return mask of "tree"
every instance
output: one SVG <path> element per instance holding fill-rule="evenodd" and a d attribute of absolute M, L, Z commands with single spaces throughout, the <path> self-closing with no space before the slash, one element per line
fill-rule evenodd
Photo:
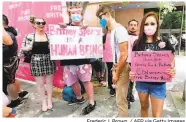
<path fill-rule="evenodd" d="M 163 19 L 163 21 L 160 28 L 163 29 L 180 29 L 181 27 L 182 20 L 182 16 L 183 12 L 177 11 L 173 11 L 175 12 L 171 12 L 165 15 Z M 184 25 L 183 26 L 184 28 Z"/>

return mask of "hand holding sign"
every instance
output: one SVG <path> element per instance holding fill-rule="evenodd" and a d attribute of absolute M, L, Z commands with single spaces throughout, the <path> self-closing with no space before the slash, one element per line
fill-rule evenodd
<path fill-rule="evenodd" d="M 168 69 L 167 72 L 171 77 L 171 78 L 175 78 L 175 75 L 176 73 L 174 68 L 170 69 Z"/>
<path fill-rule="evenodd" d="M 82 24 L 81 29 L 87 29 L 88 25 L 83 25 Z"/>
<path fill-rule="evenodd" d="M 68 26 L 64 23 L 59 23 L 58 25 L 62 28 L 66 28 Z"/>

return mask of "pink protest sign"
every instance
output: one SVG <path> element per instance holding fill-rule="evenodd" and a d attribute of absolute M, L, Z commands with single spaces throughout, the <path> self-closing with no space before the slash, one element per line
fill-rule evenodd
<path fill-rule="evenodd" d="M 170 51 L 152 51 L 148 52 L 142 51 L 135 51 L 133 52 L 132 53 L 131 69 L 132 70 L 130 71 L 135 73 L 135 81 L 153 82 L 170 82 L 171 80 L 170 75 L 167 74 L 166 70 L 171 68 L 172 55 Z"/>
<path fill-rule="evenodd" d="M 56 24 L 64 22 L 65 18 L 68 18 L 66 11 L 65 2 L 33 2 L 29 1 L 31 2 L 3 2 L 3 14 L 4 14 L 8 17 L 9 21 L 9 26 L 11 26 L 15 27 L 18 32 L 18 36 L 16 36 L 16 37 L 18 44 L 18 52 L 20 52 L 20 49 L 23 39 L 27 34 L 32 33 L 34 32 L 34 28 L 33 28 L 31 23 L 30 25 L 29 19 L 31 15 L 41 18 L 43 18 L 45 19 L 47 24 L 46 23 L 45 30 L 47 34 L 48 32 L 48 25 L 51 24 Z M 30 69 L 30 64 L 24 63 L 21 58 L 21 60 L 16 74 L 16 78 L 24 80 L 32 81 L 34 82 L 35 81 L 34 77 L 31 76 Z M 55 74 L 53 83 L 55 87 L 63 88 L 64 85 L 63 80 L 63 67 L 60 67 L 59 61 L 56 61 L 57 65 L 57 71 Z"/>
<path fill-rule="evenodd" d="M 51 36 L 50 43 L 50 55 L 52 60 L 58 60 L 77 59 L 96 58 L 102 58 L 103 56 L 103 52 L 102 35 L 102 29 L 97 27 L 89 27 L 85 29 L 81 29 L 80 27 L 69 26 L 66 28 L 61 28 L 57 25 L 49 25 L 49 32 Z"/>

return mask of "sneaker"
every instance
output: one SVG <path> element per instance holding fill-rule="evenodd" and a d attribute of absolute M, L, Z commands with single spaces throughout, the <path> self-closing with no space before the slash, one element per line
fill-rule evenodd
<path fill-rule="evenodd" d="M 132 108 L 131 107 L 130 101 L 128 101 L 128 109 Z"/>
<path fill-rule="evenodd" d="M 21 104 L 22 104 L 22 100 L 23 99 L 19 98 L 15 100 L 12 100 L 10 104 L 7 105 L 7 107 L 14 108 Z"/>
<path fill-rule="evenodd" d="M 68 105 L 81 104 L 82 104 L 86 101 L 83 96 L 81 99 L 76 99 L 78 98 L 73 99 L 72 98 L 70 102 L 68 102 Z"/>
<path fill-rule="evenodd" d="M 115 95 L 116 94 L 114 89 L 110 89 L 110 94 L 113 98 Z"/>
<path fill-rule="evenodd" d="M 96 101 L 94 101 L 94 105 L 90 104 L 88 104 L 84 109 L 83 107 L 82 114 L 84 115 L 88 114 L 95 109 L 96 103 Z"/>
<path fill-rule="evenodd" d="M 22 98 L 28 98 L 29 94 L 27 91 L 23 91 L 19 93 L 19 97 Z"/>

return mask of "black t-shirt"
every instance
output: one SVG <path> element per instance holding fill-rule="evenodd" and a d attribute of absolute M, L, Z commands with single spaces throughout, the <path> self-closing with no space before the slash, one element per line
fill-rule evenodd
<path fill-rule="evenodd" d="M 50 52 L 50 51 L 48 47 L 49 43 L 48 41 L 44 42 L 36 42 L 36 40 L 33 44 L 32 53 L 35 54 L 49 54 Z M 41 49 L 42 49 L 42 50 L 41 51 Z"/>
<path fill-rule="evenodd" d="M 7 32 L 10 36 L 13 41 L 13 44 L 9 46 L 3 44 L 3 62 L 5 63 L 6 62 L 7 63 L 9 61 L 10 57 L 18 55 L 17 54 L 17 50 L 18 48 L 17 41 L 13 33 L 9 32 Z"/>
<path fill-rule="evenodd" d="M 77 65 L 90 64 L 90 59 L 73 59 L 69 60 L 61 60 L 60 63 L 61 66 L 70 65 Z M 74 26 L 76 25 L 70 24 L 66 24 L 70 26 Z"/>
<path fill-rule="evenodd" d="M 163 39 L 161 40 L 157 41 L 159 42 L 153 43 L 147 43 L 143 44 L 146 45 L 144 47 L 146 48 L 142 49 L 139 47 L 137 46 L 139 45 L 134 44 L 132 52 L 133 51 L 164 51 L 162 50 L 166 51 L 164 50 L 169 51 L 171 51 L 174 56 L 174 53 L 175 51 L 170 42 L 168 39 Z M 142 82 L 145 83 L 157 85 L 163 84 L 167 82 Z M 161 42 L 165 42 L 166 46 L 163 48 L 161 48 L 157 45 Z"/>

